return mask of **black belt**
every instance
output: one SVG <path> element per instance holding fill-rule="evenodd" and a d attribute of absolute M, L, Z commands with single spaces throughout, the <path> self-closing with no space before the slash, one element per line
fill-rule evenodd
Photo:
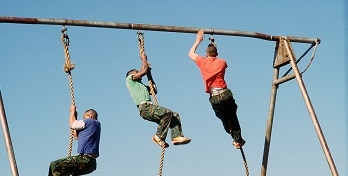
<path fill-rule="evenodd" d="M 93 158 L 97 158 L 97 156 L 93 154 L 79 154 L 79 156 L 87 156 Z"/>

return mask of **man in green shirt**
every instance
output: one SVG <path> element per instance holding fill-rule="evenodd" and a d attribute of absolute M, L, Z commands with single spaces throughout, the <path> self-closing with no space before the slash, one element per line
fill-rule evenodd
<path fill-rule="evenodd" d="M 169 129 L 171 129 L 171 139 L 173 145 L 177 145 L 188 144 L 192 139 L 183 136 L 181 121 L 179 114 L 167 108 L 152 104 L 149 91 L 149 87 L 145 85 L 141 82 L 143 76 L 147 75 L 148 79 L 154 83 L 151 75 L 150 70 L 148 63 L 146 54 L 141 54 L 142 65 L 140 70 L 133 69 L 127 72 L 126 77 L 126 84 L 130 94 L 139 110 L 140 116 L 144 119 L 158 124 L 157 132 L 152 138 L 153 142 L 161 146 L 169 147 L 168 143 L 165 142 L 166 137 Z M 154 92 L 157 93 L 156 87 L 154 85 Z"/>

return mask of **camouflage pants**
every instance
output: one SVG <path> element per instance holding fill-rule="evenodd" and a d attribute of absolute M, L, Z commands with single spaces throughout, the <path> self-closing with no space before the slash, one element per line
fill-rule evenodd
<path fill-rule="evenodd" d="M 96 159 L 93 157 L 86 155 L 80 155 L 76 156 L 73 156 L 65 158 L 60 159 L 52 162 L 50 164 L 48 176 L 70 176 L 70 175 L 74 176 L 87 174 L 93 172 L 96 168 Z"/>
<path fill-rule="evenodd" d="M 156 105 L 154 105 L 149 103 L 145 103 L 139 105 L 140 116 L 144 119 L 158 124 L 156 135 L 163 140 L 165 140 L 168 132 L 169 128 L 171 129 L 171 139 L 172 139 L 179 136 L 183 136 L 182 128 L 181 123 L 180 117 L 178 113 L 174 112 L 169 109 Z"/>
<path fill-rule="evenodd" d="M 228 89 L 225 90 L 225 91 L 217 95 L 211 96 L 210 96 L 209 100 L 216 115 L 222 122 L 224 128 L 227 133 L 231 135 L 234 140 L 234 141 L 238 142 L 242 139 L 241 134 L 241 130 L 239 122 L 237 116 L 237 107 L 238 107 L 234 100 L 232 92 Z"/>

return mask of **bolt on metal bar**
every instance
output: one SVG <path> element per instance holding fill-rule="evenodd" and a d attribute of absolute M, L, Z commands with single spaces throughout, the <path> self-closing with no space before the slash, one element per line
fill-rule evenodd
<path fill-rule="evenodd" d="M 60 25 L 79 26 L 89 27 L 106 28 L 116 28 L 120 29 L 141 30 L 158 31 L 167 32 L 190 33 L 196 33 L 199 29 L 203 29 L 206 34 L 222 35 L 231 36 L 235 36 L 255 38 L 271 41 L 278 41 L 281 36 L 276 36 L 255 32 L 251 32 L 235 30 L 225 30 L 209 28 L 184 27 L 182 26 L 171 26 L 157 25 L 134 23 L 107 22 L 94 21 L 82 20 L 64 19 L 46 18 L 37 18 L 15 17 L 10 17 L 2 16 L 0 19 L 0 23 L 9 23 L 32 24 Z M 306 43 L 320 43 L 320 38 L 307 38 L 301 37 L 287 36 L 291 42 Z"/>
<path fill-rule="evenodd" d="M 1 90 L 0 92 L 0 119 L 3 131 L 4 137 L 5 142 L 7 151 L 10 164 L 11 172 L 12 172 L 12 176 L 19 176 L 17 166 L 14 153 L 11 139 L 9 130 L 4 107 L 2 99 Z"/>

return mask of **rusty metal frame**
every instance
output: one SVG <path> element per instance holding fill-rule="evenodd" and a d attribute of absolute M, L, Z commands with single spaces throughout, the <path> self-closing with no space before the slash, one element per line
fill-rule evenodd
<path fill-rule="evenodd" d="M 10 17 L 2 16 L 0 19 L 0 23 L 8 23 L 31 24 L 37 24 L 56 25 L 79 26 L 89 27 L 106 28 L 128 29 L 131 30 L 141 30 L 158 31 L 167 32 L 190 33 L 196 33 L 199 29 L 203 29 L 206 34 L 222 35 L 233 36 L 248 37 L 255 38 L 272 41 L 278 41 L 281 36 L 274 36 L 256 32 L 252 32 L 233 30 L 225 30 L 209 28 L 197 28 L 193 27 L 173 26 L 156 25 L 148 24 L 132 23 L 110 22 L 106 22 L 83 20 L 66 19 L 44 18 L 32 18 L 14 17 Z M 291 42 L 308 43 L 320 43 L 320 38 L 307 38 L 299 37 L 287 36 Z"/>
<path fill-rule="evenodd" d="M 206 34 L 246 37 L 254 38 L 271 41 L 277 41 L 274 59 L 274 71 L 269 110 L 265 139 L 263 158 L 261 172 L 261 176 L 266 176 L 266 174 L 271 136 L 277 89 L 280 84 L 296 78 L 316 131 L 333 176 L 338 176 L 338 173 L 321 129 L 309 97 L 302 79 L 302 76 L 298 69 L 295 57 L 291 46 L 291 42 L 304 43 L 309 43 L 313 45 L 317 45 L 321 43 L 319 38 L 309 38 L 289 36 L 274 36 L 256 32 L 252 32 L 233 30 L 226 30 L 207 28 L 186 27 L 180 26 L 169 26 L 134 23 L 106 22 L 66 19 L 42 18 L 5 17 L 0 17 L 0 23 L 34 24 L 78 26 L 102 28 L 110 28 L 134 30 L 141 30 L 184 33 L 196 33 L 199 29 L 203 29 Z M 294 73 L 293 74 L 284 76 L 279 79 L 279 71 L 281 67 L 288 64 L 290 64 Z M 4 118 L 4 112 L 2 116 Z"/>
<path fill-rule="evenodd" d="M 275 107 L 277 91 L 278 87 L 280 84 L 296 78 L 298 84 L 306 105 L 312 121 L 319 139 L 321 145 L 333 176 L 338 176 L 338 172 L 335 165 L 328 146 L 316 115 L 307 91 L 303 82 L 302 75 L 297 67 L 296 58 L 293 51 L 290 40 L 286 37 L 281 37 L 277 43 L 275 52 L 274 67 L 274 73 L 272 87 L 267 125 L 264 146 L 263 159 L 262 161 L 261 176 L 266 176 L 267 167 L 268 163 L 268 158 L 270 146 L 273 122 Z M 287 75 L 279 78 L 279 72 L 281 67 L 290 64 L 294 74 Z"/>

